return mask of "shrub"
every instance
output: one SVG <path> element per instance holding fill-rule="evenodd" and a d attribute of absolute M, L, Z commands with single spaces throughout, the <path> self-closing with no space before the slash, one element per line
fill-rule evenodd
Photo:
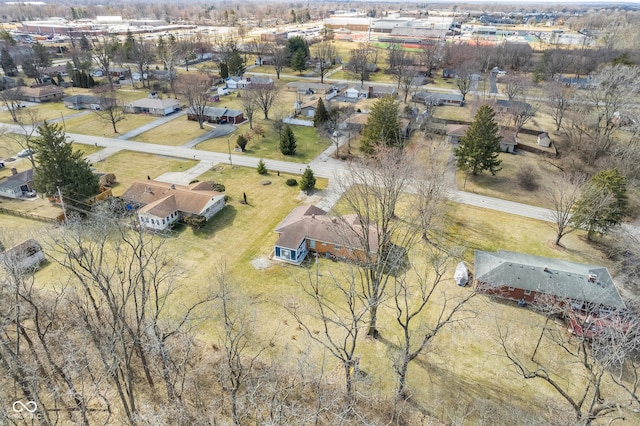
<path fill-rule="evenodd" d="M 242 152 L 245 152 L 245 149 L 248 142 L 248 139 L 243 135 L 239 135 L 236 141 L 237 146 L 241 149 Z"/>
<path fill-rule="evenodd" d="M 257 172 L 262 175 L 266 175 L 268 172 L 264 160 L 260 159 L 257 166 Z"/>
<path fill-rule="evenodd" d="M 290 178 L 286 180 L 286 185 L 289 186 L 294 187 L 292 186 L 297 186 L 297 180 L 293 178 Z"/>
<path fill-rule="evenodd" d="M 226 189 L 224 185 L 220 183 L 218 183 L 214 181 L 210 181 L 209 183 L 212 187 L 214 191 L 221 192 L 225 192 Z"/>
<path fill-rule="evenodd" d="M 518 185 L 523 189 L 529 191 L 533 191 L 537 190 L 539 186 L 537 180 L 538 176 L 534 169 L 532 165 L 528 164 L 522 165 L 517 174 Z"/>
<path fill-rule="evenodd" d="M 189 216 L 185 217 L 184 222 L 189 225 L 197 229 L 200 228 L 206 224 L 206 218 L 202 216 L 196 215 L 192 216 Z"/>

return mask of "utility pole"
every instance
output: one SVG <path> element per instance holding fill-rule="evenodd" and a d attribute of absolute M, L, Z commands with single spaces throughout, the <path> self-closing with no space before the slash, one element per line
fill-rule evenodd
<path fill-rule="evenodd" d="M 66 225 L 68 221 L 68 217 L 67 216 L 61 191 L 58 185 L 57 187 L 58 197 L 59 197 L 64 218 L 64 222 Z"/>
<path fill-rule="evenodd" d="M 231 167 L 233 167 L 232 160 L 231 152 L 230 147 L 230 137 L 232 136 L 229 136 L 227 140 L 228 144 L 229 162 Z"/>

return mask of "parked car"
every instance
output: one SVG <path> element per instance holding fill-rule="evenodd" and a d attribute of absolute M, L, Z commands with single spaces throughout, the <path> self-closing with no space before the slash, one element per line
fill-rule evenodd
<path fill-rule="evenodd" d="M 24 149 L 18 153 L 17 156 L 17 157 L 22 158 L 27 157 L 31 155 L 32 155 L 32 153 L 30 149 Z"/>

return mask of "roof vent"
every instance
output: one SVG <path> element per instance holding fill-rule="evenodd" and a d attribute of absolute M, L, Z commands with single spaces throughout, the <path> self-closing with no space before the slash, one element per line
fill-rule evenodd
<path fill-rule="evenodd" d="M 170 188 L 174 190 L 176 189 L 175 184 L 171 184 Z"/>
<path fill-rule="evenodd" d="M 545 265 L 543 269 L 545 272 L 549 272 L 548 267 Z"/>
<path fill-rule="evenodd" d="M 315 219 L 315 214 L 311 214 L 311 218 L 314 219 Z"/>

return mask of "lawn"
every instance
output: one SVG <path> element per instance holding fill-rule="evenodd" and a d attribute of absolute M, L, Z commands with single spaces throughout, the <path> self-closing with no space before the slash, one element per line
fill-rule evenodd
<path fill-rule="evenodd" d="M 552 165 L 552 161 L 533 153 L 519 150 L 516 155 L 504 153 L 500 154 L 501 165 L 502 169 L 493 176 L 487 172 L 475 176 L 467 175 L 461 171 L 456 172 L 456 181 L 459 188 L 465 191 L 541 207 L 552 208 L 551 204 L 547 197 L 546 191 L 553 186 L 553 178 L 557 176 L 559 170 Z M 526 190 L 518 185 L 519 179 L 518 174 L 525 164 L 531 167 L 537 187 L 535 190 Z"/>
<path fill-rule="evenodd" d="M 66 132 L 71 133 L 76 133 L 95 136 L 116 137 L 158 119 L 158 117 L 136 114 L 125 114 L 125 119 L 117 123 L 116 126 L 118 133 L 114 133 L 111 122 L 103 119 L 93 112 L 79 117 L 69 119 L 65 119 L 65 124 Z"/>
<path fill-rule="evenodd" d="M 182 145 L 203 134 L 212 129 L 211 127 L 205 124 L 205 128 L 201 129 L 196 121 L 188 121 L 186 116 L 172 120 L 153 129 L 145 132 L 131 139 L 136 141 L 163 145 L 174 146 Z"/>
<path fill-rule="evenodd" d="M 266 269 L 257 269 L 251 264 L 255 259 L 268 257 L 277 238 L 273 230 L 292 208 L 306 201 L 297 188 L 285 186 L 286 174 L 261 176 L 250 168 L 235 168 L 220 165 L 199 177 L 200 181 L 215 181 L 225 185 L 229 200 L 228 206 L 200 230 L 184 226 L 177 228 L 172 236 L 163 238 L 169 253 L 175 253 L 176 262 L 182 270 L 180 297 L 192 298 L 205 283 L 211 283 L 215 272 L 225 265 L 235 286 L 256 303 L 257 335 L 268 339 L 275 335 L 275 346 L 264 354 L 266 359 L 304 352 L 310 348 L 312 360 L 320 356 L 319 347 L 308 339 L 285 308 L 298 305 L 309 315 L 309 301 L 301 291 L 300 283 L 316 275 L 314 263 L 297 267 L 274 262 Z M 451 415 L 444 407 L 465 407 L 480 398 L 516 409 L 543 411 L 547 400 L 557 398 L 552 390 L 538 382 L 519 379 L 502 358 L 496 340 L 496 320 L 514 325 L 511 341 L 528 349 L 531 338 L 545 321 L 543 317 L 509 303 L 495 303 L 481 296 L 474 299 L 465 315 L 470 320 L 444 328 L 409 368 L 408 383 L 415 408 L 446 418 Z M 569 234 L 564 241 L 565 249 L 552 246 L 553 231 L 547 223 L 488 210 L 448 203 L 445 218 L 450 221 L 442 236 L 451 244 L 464 247 L 464 258 L 469 262 L 473 257 L 473 249 L 494 250 L 499 248 L 598 264 L 602 264 L 602 255 L 584 241 L 579 233 Z M 379 310 L 379 327 L 383 338 L 377 341 L 361 338 L 357 349 L 362 377 L 357 386 L 364 392 L 372 392 L 383 400 L 391 397 L 394 384 L 393 368 L 388 356 L 400 335 L 389 300 Z M 176 168 L 176 160 L 123 152 L 112 156 L 113 165 L 125 168 L 135 170 L 147 167 L 153 170 Z M 318 269 L 320 279 L 327 284 L 332 274 L 338 276 L 347 270 L 347 264 L 320 259 Z M 325 374 L 340 388 L 343 378 L 340 366 L 329 356 Z M 217 325 L 212 318 L 202 325 L 200 337 L 209 344 L 217 339 Z M 466 295 L 471 290 L 455 286 L 447 273 L 443 288 L 449 297 Z M 36 275 L 46 281 L 54 268 L 50 265 Z M 445 295 L 437 293 L 433 309 L 442 305 Z M 308 317 L 312 330 L 320 330 L 318 323 Z M 410 199 L 403 199 L 403 209 L 410 205 Z M 126 176 L 130 180 L 143 178 L 147 176 Z M 121 179 L 119 170 L 109 169 Z M 248 204 L 240 203 L 246 193 Z M 25 233 L 30 229 L 19 224 Z M 291 363 L 299 357 L 291 357 Z"/>
<path fill-rule="evenodd" d="M 149 177 L 153 179 L 166 172 L 173 172 L 184 171 L 196 165 L 198 161 L 180 159 L 150 154 L 140 153 L 128 151 L 121 151 L 107 157 L 102 161 L 93 164 L 97 171 L 116 174 L 117 183 L 113 188 L 113 193 L 116 197 L 122 195 L 133 182 L 145 180 Z"/>
<path fill-rule="evenodd" d="M 24 117 L 18 119 L 30 123 L 31 121 L 31 115 L 32 113 L 37 121 L 49 121 L 63 118 L 63 114 L 68 114 L 70 110 L 65 107 L 63 103 L 61 101 L 57 102 L 47 102 L 28 107 L 20 110 L 20 114 Z M 7 111 L 0 111 L 0 122 L 15 124 L 12 119 L 10 113 Z"/>
<path fill-rule="evenodd" d="M 331 142 L 328 138 L 322 138 L 318 136 L 317 129 L 313 127 L 299 126 L 292 125 L 291 127 L 296 137 L 297 143 L 297 153 L 293 156 L 286 156 L 281 153 L 279 149 L 279 137 L 277 132 L 273 127 L 273 121 L 267 121 L 254 118 L 254 129 L 259 125 L 265 132 L 264 137 L 253 134 L 250 141 L 247 145 L 245 154 L 250 156 L 268 159 L 297 162 L 302 163 L 308 163 L 330 146 Z M 227 137 L 222 137 L 208 140 L 198 145 L 197 148 L 203 150 L 228 153 Z M 231 135 L 232 150 L 237 138 L 237 134 L 252 134 L 247 124 L 243 124 L 235 134 Z M 234 154 L 242 154 L 237 152 Z"/>

